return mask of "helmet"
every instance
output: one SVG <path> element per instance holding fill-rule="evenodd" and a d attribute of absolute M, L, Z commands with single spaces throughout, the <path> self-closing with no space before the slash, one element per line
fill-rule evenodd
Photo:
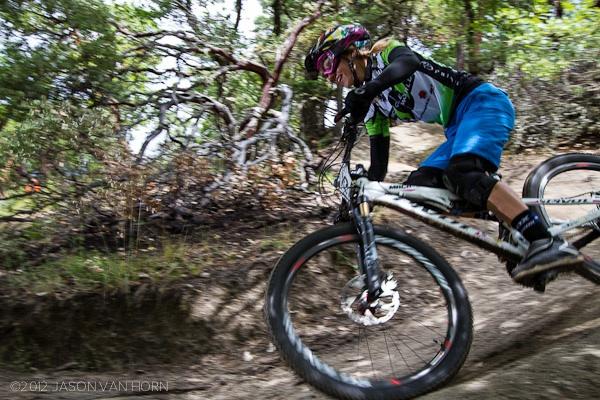
<path fill-rule="evenodd" d="M 346 50 L 352 46 L 361 49 L 369 47 L 371 43 L 369 32 L 361 24 L 348 24 L 335 26 L 322 33 L 316 43 L 308 52 L 305 58 L 305 69 L 309 79 L 317 79 L 319 72 L 328 75 L 335 71 L 339 63 L 339 56 Z"/>

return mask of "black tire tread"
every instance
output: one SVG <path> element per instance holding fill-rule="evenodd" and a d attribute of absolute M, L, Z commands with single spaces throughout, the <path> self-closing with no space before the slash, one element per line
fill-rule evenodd
<path fill-rule="evenodd" d="M 535 167 L 528 175 L 524 183 L 522 193 L 524 197 L 537 197 L 538 189 L 541 182 L 548 172 L 558 166 L 565 163 L 582 162 L 596 163 L 600 165 L 600 155 L 598 155 L 587 153 L 568 153 L 554 156 L 544 161 Z"/>

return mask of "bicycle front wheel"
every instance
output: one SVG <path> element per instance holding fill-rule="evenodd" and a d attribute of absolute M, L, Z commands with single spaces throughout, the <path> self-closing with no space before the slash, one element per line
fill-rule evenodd
<path fill-rule="evenodd" d="M 366 311 L 356 307 L 356 301 L 367 294 L 357 259 L 358 236 L 352 224 L 341 224 L 318 231 L 301 240 L 280 259 L 271 276 L 267 290 L 265 307 L 266 317 L 274 343 L 293 370 L 312 385 L 326 393 L 339 398 L 352 399 L 408 399 L 429 391 L 447 382 L 457 373 L 467 356 L 472 339 L 472 316 L 467 294 L 458 276 L 445 260 L 426 244 L 399 231 L 375 226 L 377 251 L 386 279 L 379 309 Z"/>

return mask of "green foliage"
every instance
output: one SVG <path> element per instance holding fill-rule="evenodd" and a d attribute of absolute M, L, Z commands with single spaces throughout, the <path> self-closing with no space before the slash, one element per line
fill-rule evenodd
<path fill-rule="evenodd" d="M 529 11 L 504 7 L 500 10 L 495 18 L 510 35 L 506 44 L 511 51 L 507 52 L 506 66 L 509 70 L 518 69 L 530 77 L 549 78 L 556 77 L 575 63 L 584 60 L 597 60 L 600 54 L 600 8 L 593 6 L 593 1 L 573 2 L 562 1 L 564 12 L 563 18 L 555 18 L 547 2 L 536 1 L 533 10 Z"/>
<path fill-rule="evenodd" d="M 62 100 L 73 96 L 83 103 L 97 101 L 111 86 L 111 73 L 119 59 L 115 39 L 114 29 L 110 24 L 110 15 L 108 7 L 102 1 L 55 0 L 42 2 L 32 1 L 13 1 L 3 2 L 0 6 L 0 27 L 5 37 L 5 44 L 0 51 L 2 55 L 0 65 L 0 98 L 4 100 L 1 113 L 5 120 L 0 120 L 0 126 L 4 124 L 7 118 L 19 120 L 29 111 L 25 103 L 33 99 L 47 98 Z"/>
<path fill-rule="evenodd" d="M 26 117 L 19 123 L 12 123 L 0 132 L 0 164 L 5 166 L 4 180 L 0 184 L 0 188 L 6 195 L 19 192 L 32 176 L 36 176 L 41 181 L 45 191 L 62 191 L 76 189 L 67 187 L 69 181 L 75 181 L 80 185 L 89 184 L 103 177 L 102 162 L 119 152 L 118 141 L 114 134 L 114 119 L 107 110 L 86 110 L 68 102 L 57 103 L 42 99 L 32 101 L 26 105 L 30 110 Z"/>
<path fill-rule="evenodd" d="M 73 276 L 82 288 L 99 284 L 113 285 L 148 273 L 152 258 L 129 258 L 101 253 L 77 253 L 81 247 L 103 247 L 93 240 L 115 238 L 108 248 L 135 248 L 134 230 L 144 228 L 150 216 L 162 215 L 175 226 L 202 221 L 216 203 L 235 210 L 268 208 L 283 200 L 296 170 L 279 161 L 290 157 L 285 141 L 278 139 L 278 155 L 248 170 L 243 181 L 236 181 L 242 174 L 230 166 L 231 142 L 221 141 L 225 135 L 223 114 L 213 112 L 214 104 L 225 105 L 237 122 L 243 121 L 261 97 L 264 81 L 255 73 L 241 70 L 227 55 L 260 63 L 272 71 L 279 49 L 296 23 L 314 10 L 315 3 L 283 0 L 280 18 L 282 35 L 274 35 L 274 2 L 263 0 L 263 13 L 256 21 L 256 38 L 246 37 L 234 29 L 233 11 L 214 12 L 216 1 L 182 1 L 112 2 L 104 0 L 8 0 L 0 3 L 0 174 L 0 218 L 23 217 L 32 221 L 21 225 L 11 222 L 0 233 L 0 256 L 9 270 L 35 264 L 31 258 L 55 253 L 57 246 L 71 249 L 59 260 L 40 259 L 32 279 L 42 288 L 65 284 L 65 276 Z M 419 51 L 443 63 L 476 71 L 512 93 L 520 117 L 516 137 L 544 138 L 551 129 L 566 137 L 573 134 L 598 135 L 597 83 L 600 42 L 600 11 L 593 0 L 562 1 L 562 18 L 556 17 L 556 3 L 545 0 L 521 1 L 475 0 L 385 0 L 375 1 L 356 0 L 328 2 L 321 17 L 302 32 L 279 80 L 294 90 L 292 126 L 296 130 L 308 127 L 303 135 L 317 145 L 332 141 L 322 123 L 326 108 L 318 106 L 336 98 L 336 89 L 324 80 L 306 81 L 303 68 L 303 58 L 320 33 L 335 23 L 360 22 L 370 30 L 374 40 L 389 36 L 405 40 Z M 129 127 L 136 125 L 146 132 L 165 124 L 170 138 L 156 158 L 137 165 L 123 139 Z M 181 256 L 182 248 L 165 246 L 154 265 L 168 276 L 188 273 Z M 220 181 L 226 170 L 232 172 L 234 189 L 224 188 L 207 194 L 204 189 Z M 164 30 L 185 31 L 186 42 L 172 34 L 165 36 Z M 283 242 L 265 242 L 262 249 L 281 249 Z M 195 3 L 190 14 L 184 7 Z M 218 144 L 209 150 L 202 144 Z"/>

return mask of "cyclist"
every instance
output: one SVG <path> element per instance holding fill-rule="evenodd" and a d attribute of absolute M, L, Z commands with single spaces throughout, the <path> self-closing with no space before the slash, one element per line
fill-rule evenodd
<path fill-rule="evenodd" d="M 382 181 L 387 173 L 390 140 L 389 133 L 390 122 L 397 120 L 419 120 L 443 125 L 447 140 L 422 162 L 417 170 L 411 173 L 404 184 L 448 188 L 476 208 L 489 210 L 522 233 L 531 244 L 522 261 L 511 271 L 512 278 L 523 285 L 532 286 L 540 281 L 542 285 L 556 277 L 557 273 L 571 270 L 583 262 L 583 256 L 565 241 L 552 237 L 538 215 L 528 209 L 517 194 L 504 183 L 495 179 L 493 173 L 498 169 L 503 148 L 514 126 L 515 116 L 513 106 L 505 92 L 469 73 L 455 70 L 424 57 L 393 38 L 379 40 L 372 47 L 368 31 L 360 24 L 336 25 L 323 33 L 305 57 L 305 68 L 309 78 L 314 79 L 321 75 L 336 85 L 354 89 L 347 94 L 341 114 L 350 113 L 355 121 L 364 121 L 369 136 L 371 163 L 367 174 L 370 180 Z"/>

